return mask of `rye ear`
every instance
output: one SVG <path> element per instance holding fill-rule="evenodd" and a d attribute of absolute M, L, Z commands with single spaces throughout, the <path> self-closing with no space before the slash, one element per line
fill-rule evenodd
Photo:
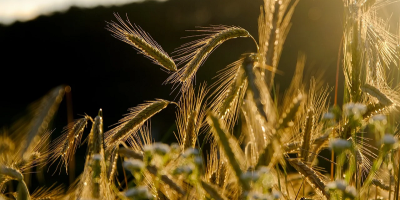
<path fill-rule="evenodd" d="M 160 66 L 169 71 L 173 71 L 173 72 L 177 71 L 175 63 L 173 60 L 152 37 L 137 25 L 132 25 L 127 18 L 126 24 L 116 12 L 114 15 L 117 19 L 119 23 L 113 22 L 108 22 L 106 29 L 113 33 L 112 36 L 132 46 L 140 53 L 151 60 L 156 64 Z"/>

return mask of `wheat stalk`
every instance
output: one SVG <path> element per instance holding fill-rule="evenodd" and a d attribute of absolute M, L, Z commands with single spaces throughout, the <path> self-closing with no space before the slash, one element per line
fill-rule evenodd
<path fill-rule="evenodd" d="M 238 162 L 235 157 L 234 152 L 229 141 L 230 141 L 231 137 L 226 128 L 222 120 L 218 118 L 216 114 L 212 112 L 209 112 L 207 116 L 207 121 L 211 127 L 211 129 L 214 134 L 214 136 L 220 145 L 224 152 L 228 160 L 229 165 L 233 170 L 239 183 L 241 184 L 244 190 L 248 190 L 250 186 L 247 182 L 241 179 L 242 171 Z"/>
<path fill-rule="evenodd" d="M 288 159 L 289 164 L 294 167 L 297 171 L 298 172 L 305 177 L 308 182 L 318 194 L 326 198 L 326 199 L 330 199 L 330 195 L 325 190 L 326 185 L 322 179 L 321 181 L 320 175 L 310 167 L 298 159 Z"/>
<path fill-rule="evenodd" d="M 297 113 L 299 110 L 302 100 L 303 97 L 301 93 L 299 93 L 293 100 L 289 107 L 290 108 L 287 108 L 285 112 L 284 112 L 279 120 L 278 124 L 275 129 L 278 130 L 287 128 L 292 126 L 293 124 L 293 122 L 292 122 L 295 118 Z"/>
<path fill-rule="evenodd" d="M 265 82 L 261 81 L 261 75 L 254 69 L 257 64 L 258 58 L 257 54 L 250 54 L 245 58 L 244 62 L 247 63 L 243 66 L 245 71 L 248 84 L 248 88 L 251 92 L 251 94 L 257 108 L 258 113 L 259 113 L 265 122 L 268 122 L 268 118 L 266 113 L 264 109 L 262 94 L 265 94 L 263 90 L 266 90 L 266 87 Z"/>
<path fill-rule="evenodd" d="M 141 153 L 137 153 L 137 152 L 127 148 L 119 148 L 118 150 L 118 154 L 123 157 L 130 158 L 138 159 L 139 160 L 143 160 L 143 155 Z"/>
<path fill-rule="evenodd" d="M 0 165 L 0 174 L 4 176 L 7 176 L 11 178 L 19 181 L 23 180 L 23 176 L 21 172 L 18 170 L 14 168 L 5 166 L 4 165 Z"/>
<path fill-rule="evenodd" d="M 104 156 L 104 143 L 103 126 L 102 109 L 100 109 L 97 116 L 95 117 L 91 132 L 89 136 L 89 153 L 92 154 L 101 154 L 101 156 Z"/>
<path fill-rule="evenodd" d="M 240 59 L 230 64 L 223 69 L 219 73 L 216 77 L 217 81 L 212 84 L 210 88 L 216 88 L 211 96 L 215 95 L 211 101 L 210 107 L 222 117 L 227 124 L 227 127 L 231 130 L 235 123 L 237 119 L 240 108 L 247 89 L 247 81 L 245 77 L 244 66 L 244 60 L 247 55 L 242 55 Z"/>
<path fill-rule="evenodd" d="M 310 148 L 311 137 L 313 132 L 314 126 L 314 114 L 313 110 L 308 110 L 307 113 L 306 122 L 304 127 L 303 138 L 302 146 L 300 152 L 300 156 L 304 162 L 307 162 L 308 160 L 308 156 Z"/>
<path fill-rule="evenodd" d="M 103 160 L 103 156 L 100 154 L 94 154 L 92 157 L 91 161 L 90 166 L 92 170 L 92 174 L 91 176 L 92 180 L 92 184 L 91 188 L 92 192 L 92 197 L 96 199 L 100 197 L 101 189 L 101 180 L 102 170 L 101 161 Z"/>
<path fill-rule="evenodd" d="M 77 120 L 71 124 L 64 128 L 63 134 L 53 141 L 50 146 L 50 149 L 53 149 L 53 153 L 51 156 L 50 161 L 51 159 L 53 164 L 57 158 L 61 157 L 61 165 L 65 165 L 66 170 L 68 173 L 68 164 L 75 155 L 76 150 L 77 148 L 80 144 L 83 133 L 88 121 L 93 119 L 89 116 L 86 115 L 82 118 Z"/>
<path fill-rule="evenodd" d="M 178 65 L 186 64 L 175 73 L 170 76 L 166 81 L 168 83 L 183 83 L 181 91 L 185 91 L 189 88 L 198 69 L 205 61 L 213 50 L 217 48 L 221 44 L 226 41 L 230 39 L 241 37 L 248 37 L 253 38 L 248 31 L 242 28 L 233 26 L 213 26 L 211 27 L 201 29 L 196 31 L 211 33 L 210 35 L 202 39 L 197 40 L 186 44 L 181 46 L 175 53 L 180 57 L 175 60 L 178 61 Z"/>
<path fill-rule="evenodd" d="M 53 185 L 49 187 L 42 187 L 37 189 L 31 194 L 31 198 L 35 200 L 51 200 L 60 199 L 64 197 L 64 187 L 61 185 L 57 186 Z"/>
<path fill-rule="evenodd" d="M 383 111 L 388 110 L 389 107 L 379 103 L 375 104 L 373 103 L 369 103 L 367 106 L 367 111 L 363 114 L 363 118 L 366 119 L 367 119 L 372 116 L 383 112 Z"/>
<path fill-rule="evenodd" d="M 107 146 L 111 145 L 118 141 L 123 141 L 138 130 L 146 121 L 154 115 L 159 112 L 172 102 L 166 100 L 158 99 L 158 100 L 149 102 L 130 109 L 131 113 L 119 121 L 120 125 L 106 133 L 106 142 Z"/>
<path fill-rule="evenodd" d="M 175 63 L 156 41 L 154 41 L 152 37 L 138 26 L 134 25 L 133 26 L 127 18 L 126 24 L 118 14 L 114 13 L 114 15 L 117 19 L 120 24 L 113 22 L 108 23 L 106 29 L 113 33 L 112 36 L 128 44 L 133 46 L 136 50 L 151 60 L 156 64 L 168 70 L 173 72 L 177 71 Z"/>
<path fill-rule="evenodd" d="M 14 168 L 5 166 L 4 165 L 0 165 L 0 178 L 2 178 L 2 176 L 6 176 L 10 178 L 18 181 L 17 191 L 17 195 L 16 195 L 18 200 L 30 200 L 29 190 L 28 189 L 24 181 L 24 177 L 20 171 Z M 5 181 L 8 181 L 10 179 L 5 179 Z"/>
<path fill-rule="evenodd" d="M 17 192 L 16 199 L 21 200 L 29 200 L 31 199 L 28 188 L 27 187 L 26 183 L 22 180 L 20 180 L 17 187 Z"/>
<path fill-rule="evenodd" d="M 378 99 L 379 103 L 385 106 L 391 106 L 393 104 L 392 100 L 391 100 L 377 88 L 373 86 L 368 84 L 364 84 L 361 88 L 362 91 L 365 92 L 374 97 L 377 99 Z"/>
<path fill-rule="evenodd" d="M 170 187 L 182 195 L 185 195 L 186 193 L 181 187 L 170 178 L 166 175 L 165 174 L 161 175 L 161 180 Z M 158 169 L 154 166 L 146 166 L 147 169 L 151 174 L 156 175 L 158 174 Z"/>
<path fill-rule="evenodd" d="M 277 142 L 275 137 L 274 140 L 270 141 L 267 145 L 263 150 L 260 155 L 257 162 L 256 167 L 267 166 L 271 166 L 273 167 L 274 165 L 270 163 L 274 163 L 274 151 L 275 153 L 274 146 L 274 142 Z"/>
<path fill-rule="evenodd" d="M 313 141 L 313 145 L 314 147 L 311 154 L 309 155 L 308 160 L 309 162 L 313 163 L 315 159 L 319 154 L 323 148 L 324 146 L 328 141 L 329 137 L 329 133 L 327 133 L 321 136 L 322 137 L 317 138 Z"/>
<path fill-rule="evenodd" d="M 83 198 L 106 199 L 113 200 L 113 193 L 110 187 L 110 183 L 112 182 L 107 175 L 107 165 L 105 161 L 104 137 L 103 132 L 103 126 L 102 109 L 100 109 L 97 116 L 96 116 L 92 125 L 91 131 L 88 137 L 88 148 L 86 156 L 85 166 L 78 185 L 79 186 L 75 191 L 75 198 L 79 199 Z"/>
<path fill-rule="evenodd" d="M 207 93 L 208 93 L 208 89 L 206 89 L 206 84 L 201 84 L 196 95 L 193 87 L 189 88 L 183 95 L 179 103 L 179 110 L 176 114 L 176 119 L 177 117 L 176 124 L 177 124 L 178 136 L 182 150 L 185 150 L 189 148 L 194 148 L 197 140 L 197 137 L 200 131 L 200 128 L 204 125 L 205 111 L 205 106 L 204 99 Z"/>
<path fill-rule="evenodd" d="M 384 190 L 391 190 L 390 186 L 385 184 L 385 183 L 382 182 L 382 180 L 376 179 L 372 179 L 371 183 L 375 185 Z"/>
<path fill-rule="evenodd" d="M 240 102 L 239 97 L 244 95 L 241 95 L 242 91 L 245 91 L 247 83 L 247 82 L 244 78 L 244 72 L 242 66 L 244 65 L 241 65 L 234 79 L 230 85 L 228 90 L 220 97 L 223 99 L 222 103 L 217 107 L 219 107 L 218 112 L 221 116 L 222 118 L 226 118 L 228 112 L 235 112 L 234 105 L 235 101 Z"/>
<path fill-rule="evenodd" d="M 106 168 L 105 170 L 106 165 L 104 161 L 104 143 L 103 126 L 102 109 L 100 109 L 97 116 L 95 117 L 94 122 L 92 126 L 91 133 L 89 134 L 88 151 L 87 156 L 90 158 L 86 162 L 86 168 L 90 168 L 90 177 L 87 177 L 93 179 L 90 181 L 91 185 L 91 196 L 96 199 L 101 197 L 100 196 L 103 188 L 101 188 L 102 180 L 109 180 L 105 178 L 106 172 Z"/>
<path fill-rule="evenodd" d="M 106 149 L 106 154 L 105 158 L 107 159 L 107 179 L 111 181 L 111 183 L 113 179 L 116 171 L 117 169 L 117 164 L 119 153 L 119 144 L 117 143 L 110 148 Z"/>
<path fill-rule="evenodd" d="M 30 170 L 35 167 L 39 168 L 42 167 L 48 163 L 48 156 L 51 155 L 52 151 L 48 146 L 49 140 L 52 133 L 52 131 L 45 131 L 40 138 L 31 149 L 27 152 L 26 152 L 24 157 L 20 158 L 14 158 L 12 165 L 23 173 L 25 174 L 29 173 Z M 16 157 L 16 154 L 12 155 Z"/>
<path fill-rule="evenodd" d="M 219 157 L 218 154 L 218 148 L 215 144 L 213 147 L 212 145 L 210 152 L 207 156 L 207 166 L 206 171 L 204 177 L 208 178 L 208 182 L 209 182 L 216 185 L 217 187 L 225 189 L 226 184 L 227 186 L 228 178 L 228 172 L 226 162 Z"/>
<path fill-rule="evenodd" d="M 384 157 L 387 152 L 388 151 L 384 151 L 383 146 L 382 144 L 379 154 L 379 155 L 375 160 L 368 174 L 363 183 L 363 185 L 361 189 L 361 192 L 366 192 L 368 187 L 369 187 L 372 182 L 372 181 L 376 175 L 376 173 L 381 166 L 382 163 L 384 159 Z"/>
<path fill-rule="evenodd" d="M 41 134 L 45 133 L 48 127 L 47 127 L 54 115 L 64 95 L 65 91 L 65 86 L 63 85 L 53 89 L 44 97 L 40 101 L 38 106 L 35 110 L 34 116 L 35 116 L 34 120 L 30 123 L 29 132 L 22 136 L 26 144 L 20 145 L 21 148 L 20 153 L 20 157 L 23 157 L 35 143 L 39 141 Z"/>
<path fill-rule="evenodd" d="M 258 19 L 258 23 L 259 43 L 260 47 L 259 51 L 260 57 L 260 65 L 265 66 L 264 68 L 270 69 L 264 78 L 267 82 L 267 87 L 271 88 L 277 68 L 279 61 L 282 48 L 286 38 L 287 34 L 290 29 L 290 20 L 294 12 L 295 7 L 299 1 L 297 0 L 291 4 L 291 0 L 283 1 L 277 1 L 265 0 L 264 5 L 260 9 L 260 15 Z M 265 75 L 265 70 L 261 73 Z"/>
<path fill-rule="evenodd" d="M 204 181 L 201 181 L 201 184 L 203 188 L 210 196 L 212 198 L 216 200 L 226 200 L 227 198 L 223 196 L 222 192 L 221 191 L 217 189 L 217 187 L 211 184 Z"/>

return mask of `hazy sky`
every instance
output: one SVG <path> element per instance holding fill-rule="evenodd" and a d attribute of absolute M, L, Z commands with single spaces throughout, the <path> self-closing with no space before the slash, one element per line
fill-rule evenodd
<path fill-rule="evenodd" d="M 61 11 L 65 11 L 72 6 L 77 6 L 82 7 L 89 8 L 101 5 L 104 6 L 120 5 L 133 2 L 141 2 L 146 0 L 0 0 L 0 23 L 8 25 L 16 21 L 27 21 L 39 16 L 40 15 L 48 15 L 54 12 Z M 167 1 L 165 0 L 157 0 L 160 1 Z"/>

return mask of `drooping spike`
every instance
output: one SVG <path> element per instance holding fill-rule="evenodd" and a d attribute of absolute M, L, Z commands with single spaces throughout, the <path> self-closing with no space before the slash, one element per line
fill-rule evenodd
<path fill-rule="evenodd" d="M 146 121 L 154 115 L 162 110 L 168 106 L 171 102 L 166 100 L 158 99 L 158 100 L 149 102 L 130 109 L 131 113 L 119 121 L 120 125 L 106 133 L 106 145 L 109 146 L 119 141 L 125 141 L 130 135 L 135 133 Z"/>

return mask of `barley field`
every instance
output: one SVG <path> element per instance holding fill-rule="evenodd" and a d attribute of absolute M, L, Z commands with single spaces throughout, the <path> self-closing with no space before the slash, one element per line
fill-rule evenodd
<path fill-rule="evenodd" d="M 251 33 L 242 27 L 231 25 L 199 25 L 190 31 L 189 41 L 168 54 L 146 31 L 129 19 L 129 14 L 114 13 L 114 18 L 106 19 L 105 32 L 132 47 L 132 53 L 141 54 L 168 75 L 162 84 L 171 86 L 169 99 L 154 98 L 128 109 L 128 113 L 121 113 L 122 118 L 111 127 L 104 126 L 103 110 L 99 107 L 97 115 L 81 115 L 64 127 L 48 128 L 62 101 L 69 101 L 72 89 L 67 85 L 61 85 L 52 89 L 40 99 L 29 106 L 29 112 L 13 123 L 9 129 L 0 130 L 0 200 L 29 200 L 72 199 L 93 200 L 136 199 L 140 200 L 155 199 L 242 199 L 246 200 L 299 199 L 319 199 L 346 200 L 383 199 L 398 200 L 400 196 L 400 164 L 399 129 L 400 79 L 398 71 L 400 63 L 400 26 L 393 28 L 380 13 L 387 7 L 398 4 L 397 0 L 343 0 L 343 30 L 338 57 L 335 86 L 327 84 L 321 76 L 306 77 L 307 55 L 299 51 L 293 77 L 287 79 L 290 85 L 281 92 L 274 77 L 287 73 L 279 68 L 280 59 L 286 39 L 292 25 L 292 17 L 300 0 L 264 0 L 258 11 L 258 33 Z M 207 62 L 207 58 L 220 46 L 238 40 L 248 40 L 254 47 L 254 52 L 244 52 L 240 57 L 232 58 L 232 63 L 218 71 L 212 83 L 207 83 L 198 73 Z M 168 108 L 175 109 L 175 143 L 161 143 L 153 137 L 151 118 Z M 54 177 L 75 172 L 74 164 L 78 158 L 84 160 L 84 171 L 68 185 L 61 183 L 38 185 L 31 184 L 34 174 L 50 174 Z M 77 156 L 77 150 L 87 147 L 84 158 Z M 338 88 L 339 76 L 344 77 L 344 88 Z"/>

